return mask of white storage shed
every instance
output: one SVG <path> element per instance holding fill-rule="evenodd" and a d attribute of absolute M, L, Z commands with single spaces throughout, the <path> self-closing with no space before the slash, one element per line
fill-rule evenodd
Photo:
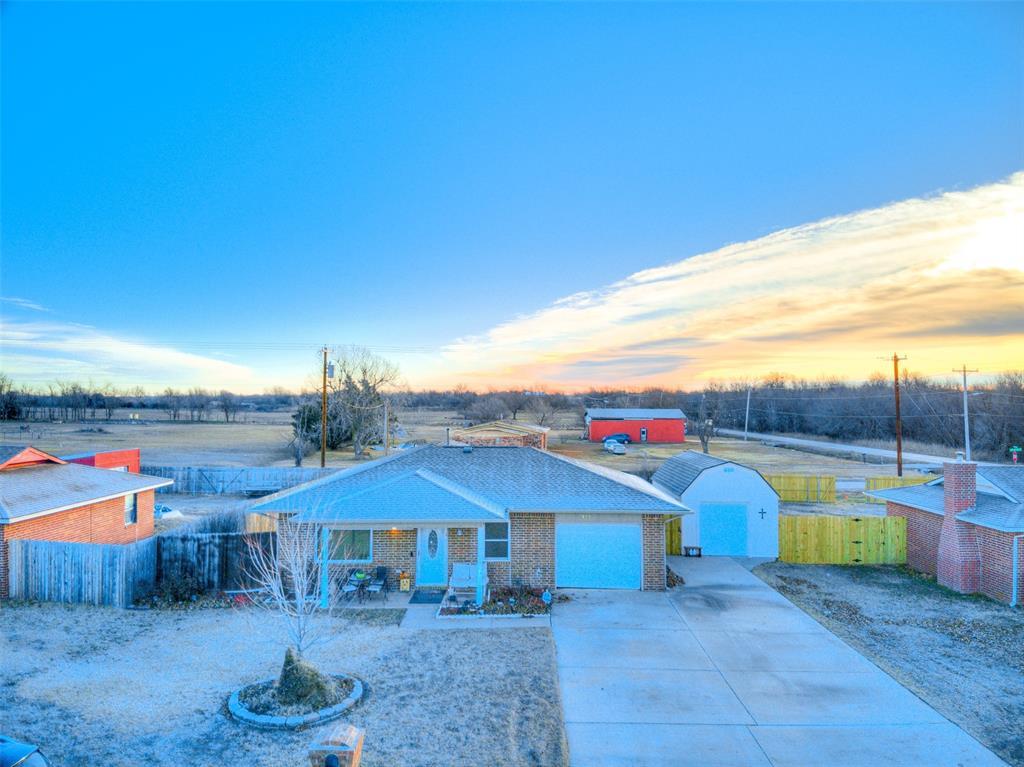
<path fill-rule="evenodd" d="M 653 475 L 652 483 L 695 512 L 682 518 L 682 546 L 700 546 L 703 555 L 778 557 L 778 529 L 779 495 L 759 472 L 749 467 L 698 451 L 685 451 L 667 460 Z"/>

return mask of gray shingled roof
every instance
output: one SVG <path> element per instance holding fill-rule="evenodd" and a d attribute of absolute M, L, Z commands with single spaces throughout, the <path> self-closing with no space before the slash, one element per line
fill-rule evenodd
<path fill-rule="evenodd" d="M 978 473 L 1016 500 L 1017 502 L 1024 503 L 1024 466 L 979 466 Z"/>
<path fill-rule="evenodd" d="M 715 456 L 692 450 L 688 450 L 671 457 L 655 472 L 652 478 L 653 482 L 666 489 L 675 497 L 680 497 L 704 470 L 730 462 Z"/>
<path fill-rule="evenodd" d="M 424 470 L 448 483 L 447 489 L 475 501 L 493 504 L 503 511 L 568 511 L 658 513 L 680 513 L 683 507 L 664 493 L 638 477 L 584 463 L 533 448 L 509 447 L 476 447 L 467 452 L 463 447 L 425 446 L 337 473 L 316 481 L 269 496 L 251 508 L 255 511 L 300 512 L 337 505 L 342 511 L 356 491 L 379 485 L 381 502 L 393 510 L 395 522 L 414 517 L 418 491 L 429 490 L 423 483 L 394 488 L 394 492 L 409 490 L 412 494 L 407 500 L 391 499 L 384 483 L 399 476 Z M 439 510 L 434 518 L 447 518 Z"/>
<path fill-rule="evenodd" d="M 155 477 L 97 468 L 71 463 L 63 464 L 45 463 L 0 471 L 0 524 L 86 504 L 99 500 L 169 485 L 173 481 Z"/>
<path fill-rule="evenodd" d="M 629 420 L 652 419 L 684 419 L 685 415 L 681 409 L 626 408 L 587 408 L 586 415 L 593 420 L 615 420 L 624 419 Z"/>
<path fill-rule="evenodd" d="M 411 521 L 483 522 L 507 519 L 504 510 L 499 506 L 426 469 L 418 469 L 395 475 L 370 486 L 357 489 L 347 495 L 339 495 L 334 492 L 319 492 L 307 497 L 316 497 L 316 503 L 294 517 L 296 522 L 317 522 L 321 521 L 390 523 L 396 520 Z"/>
<path fill-rule="evenodd" d="M 957 515 L 958 519 L 982 526 L 1009 532 L 1024 532 L 1024 504 L 989 492 L 979 491 L 976 495 L 976 506 Z M 944 514 L 944 488 L 941 482 L 869 492 L 869 496 L 909 506 L 940 515 Z M 1000 467 L 980 466 L 977 473 L 1008 494 L 1019 499 L 1024 495 L 1024 467 Z"/>

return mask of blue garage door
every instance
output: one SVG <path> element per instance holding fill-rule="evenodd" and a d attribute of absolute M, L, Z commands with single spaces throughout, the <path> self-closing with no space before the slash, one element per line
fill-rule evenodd
<path fill-rule="evenodd" d="M 747 556 L 747 509 L 745 504 L 725 504 L 705 503 L 700 505 L 699 515 L 700 543 L 704 555 Z"/>
<path fill-rule="evenodd" d="M 642 568 L 641 563 L 642 541 L 640 524 L 573 524 L 556 524 L 556 585 L 560 587 L 595 588 L 640 589 L 642 582 Z"/>

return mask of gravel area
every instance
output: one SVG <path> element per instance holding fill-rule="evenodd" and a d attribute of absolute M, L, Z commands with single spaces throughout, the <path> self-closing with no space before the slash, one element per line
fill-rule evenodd
<path fill-rule="evenodd" d="M 775 562 L 759 565 L 752 571 L 853 646 L 943 714 L 1013 765 L 1024 767 L 1024 612 L 981 597 L 959 595 L 937 585 L 934 580 L 903 568 L 875 566 L 852 567 L 790 564 Z"/>
<path fill-rule="evenodd" d="M 259 731 L 233 721 L 225 713 L 226 696 L 243 685 L 277 675 L 283 655 L 282 627 L 266 615 L 231 609 L 180 611 L 133 611 L 61 605 L 13 605 L 0 608 L 0 732 L 41 745 L 56 765 L 218 764 L 226 767 L 303 765 L 306 748 L 318 732 Z M 352 672 L 367 682 L 367 699 L 342 720 L 366 728 L 363 764 L 367 767 L 434 765 L 565 765 L 567 758 L 551 635 L 547 628 L 514 631 L 410 631 L 385 620 L 344 623 L 331 619 L 329 640 L 310 654 L 322 670 Z"/>

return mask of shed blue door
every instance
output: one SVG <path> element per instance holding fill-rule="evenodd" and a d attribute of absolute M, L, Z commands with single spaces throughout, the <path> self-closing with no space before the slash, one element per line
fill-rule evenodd
<path fill-rule="evenodd" d="M 557 587 L 639 589 L 642 584 L 642 540 L 640 524 L 589 523 L 565 523 L 556 525 L 556 583 Z"/>
<path fill-rule="evenodd" d="M 747 509 L 745 504 L 730 504 L 704 503 L 700 505 L 699 515 L 700 545 L 704 555 L 747 556 Z"/>

